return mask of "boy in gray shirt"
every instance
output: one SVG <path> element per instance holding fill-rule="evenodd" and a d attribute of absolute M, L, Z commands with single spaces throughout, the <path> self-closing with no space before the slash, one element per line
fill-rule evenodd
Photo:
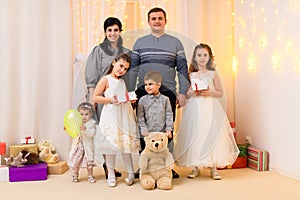
<path fill-rule="evenodd" d="M 165 132 L 170 140 L 172 138 L 173 124 L 173 114 L 171 105 L 168 97 L 160 93 L 159 90 L 162 82 L 162 78 L 161 74 L 157 71 L 149 71 L 144 77 L 145 89 L 148 94 L 144 96 L 139 99 L 137 114 L 138 118 L 138 122 L 141 132 L 141 149 L 143 150 L 145 147 L 145 143 L 142 137 L 148 136 L 149 132 Z M 169 150 L 172 151 L 172 149 Z"/>

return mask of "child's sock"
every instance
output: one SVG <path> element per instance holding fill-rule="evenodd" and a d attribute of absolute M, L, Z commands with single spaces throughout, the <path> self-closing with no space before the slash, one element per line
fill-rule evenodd
<path fill-rule="evenodd" d="M 117 156 L 113 155 L 109 154 L 111 155 L 106 155 L 106 162 L 108 173 L 108 179 L 114 178 L 115 180 L 115 174 L 114 170 L 115 166 L 115 157 Z"/>
<path fill-rule="evenodd" d="M 134 173 L 133 164 L 132 157 L 130 153 L 124 153 L 123 152 L 122 157 L 124 163 L 127 167 L 128 175 L 128 179 L 133 180 L 134 178 Z"/>

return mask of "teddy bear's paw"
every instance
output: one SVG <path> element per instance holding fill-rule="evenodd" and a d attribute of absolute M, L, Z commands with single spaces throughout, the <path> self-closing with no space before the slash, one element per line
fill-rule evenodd
<path fill-rule="evenodd" d="M 153 190 L 155 187 L 155 181 L 151 176 L 147 175 L 144 175 L 140 177 L 140 182 L 143 188 L 143 189 L 148 190 Z"/>
<path fill-rule="evenodd" d="M 59 161 L 59 157 L 58 154 L 54 154 L 52 159 L 54 162 L 58 162 Z"/>
<path fill-rule="evenodd" d="M 165 177 L 162 178 L 157 181 L 157 188 L 159 189 L 166 190 L 170 190 L 172 187 L 172 179 Z"/>
<path fill-rule="evenodd" d="M 151 184 L 153 183 L 149 184 L 150 183 L 147 184 L 148 183 L 144 184 L 146 183 L 142 184 L 143 189 L 148 190 L 153 190 L 155 188 L 155 184 Z"/>

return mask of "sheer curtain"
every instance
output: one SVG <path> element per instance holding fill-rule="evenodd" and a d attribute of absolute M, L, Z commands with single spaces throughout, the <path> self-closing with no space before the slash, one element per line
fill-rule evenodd
<path fill-rule="evenodd" d="M 141 36 L 149 33 L 147 21 L 147 11 L 154 6 L 159 6 L 165 9 L 167 13 L 167 32 L 180 38 L 184 45 L 188 60 L 190 60 L 192 52 L 196 43 L 204 42 L 210 44 L 216 57 L 218 69 L 221 73 L 226 91 L 226 108 L 230 119 L 234 121 L 232 73 L 231 69 L 232 49 L 232 1 L 204 0 L 80 0 L 0 0 L 0 7 L 0 58 L 1 62 L 0 85 L 0 104 L 3 110 L 0 120 L 0 141 L 5 141 L 8 145 L 20 143 L 20 139 L 30 134 L 39 141 L 48 140 L 54 144 L 62 159 L 67 158 L 71 138 L 63 130 L 63 116 L 68 109 L 75 108 L 77 104 L 85 99 L 84 63 L 91 49 L 102 41 L 104 37 L 103 28 L 103 21 L 110 16 L 118 17 L 123 23 L 124 29 L 122 33 L 125 46 L 131 49 L 136 39 Z"/>
<path fill-rule="evenodd" d="M 54 144 L 62 159 L 65 159 L 69 148 L 70 140 L 69 136 L 63 132 L 63 117 L 66 110 L 70 108 L 72 95 L 72 22 L 70 4 L 69 0 L 53 0 L 49 1 L 33 0 L 0 0 L 0 42 L 1 46 L 0 51 L 1 68 L 0 79 L 0 103 L 2 111 L 0 123 L 0 140 L 6 142 L 8 147 L 11 144 L 20 144 L 22 138 L 28 135 L 33 136 L 39 142 L 46 140 Z"/>

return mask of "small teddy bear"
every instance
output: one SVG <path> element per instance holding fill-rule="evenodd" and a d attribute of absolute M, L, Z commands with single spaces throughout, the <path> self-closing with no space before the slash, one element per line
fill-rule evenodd
<path fill-rule="evenodd" d="M 172 188 L 172 170 L 174 166 L 174 159 L 167 146 L 168 144 L 168 138 L 166 133 L 158 132 L 151 132 L 148 136 L 144 138 L 146 144 L 145 148 L 142 152 L 139 159 L 140 175 L 140 182 L 143 188 L 147 190 L 151 190 L 155 188 L 156 185 L 158 189 L 168 190 Z"/>
<path fill-rule="evenodd" d="M 57 163 L 59 160 L 59 155 L 55 153 L 55 147 L 47 141 L 42 142 L 44 143 L 40 143 L 38 144 L 39 154 L 39 160 L 43 162 L 45 162 L 49 164 Z"/>
<path fill-rule="evenodd" d="M 31 153 L 28 153 L 25 155 L 24 156 L 22 152 L 18 152 L 20 153 L 16 156 L 14 157 L 12 154 L 10 157 L 6 158 L 4 158 L 6 162 L 7 167 L 8 166 L 12 166 L 19 167 L 24 165 L 27 161 L 26 157 Z"/>

